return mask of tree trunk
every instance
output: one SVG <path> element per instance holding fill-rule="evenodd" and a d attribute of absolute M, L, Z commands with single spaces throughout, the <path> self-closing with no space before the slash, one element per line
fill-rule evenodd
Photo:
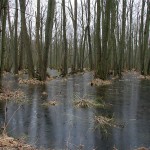
<path fill-rule="evenodd" d="M 133 36 L 133 32 L 132 34 L 133 30 L 132 27 L 133 29 L 132 24 L 132 18 L 133 8 L 133 4 L 134 0 L 130 0 L 130 27 L 129 40 L 129 49 L 128 62 L 128 68 L 130 71 L 133 67 L 133 62 L 132 64 L 133 60 L 132 61 L 133 57 L 132 58 L 133 54 L 132 43 Z"/>
<path fill-rule="evenodd" d="M 74 33 L 74 57 L 72 70 L 73 74 L 76 70 L 77 60 L 77 0 L 74 0 L 74 17 L 73 21 Z"/>
<path fill-rule="evenodd" d="M 149 67 L 150 53 L 150 48 L 148 44 L 149 35 L 150 35 L 149 31 L 150 23 L 150 1 L 148 0 L 147 1 L 147 13 L 145 25 L 144 34 L 144 41 L 143 45 L 144 43 L 143 47 L 144 45 L 143 49 L 144 47 L 143 51 L 145 51 L 143 53 L 144 57 L 143 55 L 144 59 L 144 75 L 148 75 L 149 73 L 148 72 L 149 68 L 147 67 Z"/>
<path fill-rule="evenodd" d="M 120 50 L 119 54 L 120 58 L 119 56 L 119 71 L 118 74 L 119 72 L 119 77 L 123 76 L 122 75 L 122 71 L 124 66 L 124 58 L 125 44 L 125 34 L 126 20 L 126 0 L 123 0 L 123 5 L 122 20 L 122 28 L 121 39 L 119 49 L 120 47 L 119 52 Z"/>
<path fill-rule="evenodd" d="M 53 21 L 54 16 L 55 4 L 55 0 L 49 0 L 48 3 L 47 17 L 45 29 L 45 43 L 43 57 L 43 69 L 41 77 L 41 80 L 46 80 L 46 74 L 48 62 L 49 48 L 49 47 L 51 43 L 52 37 Z"/>
<path fill-rule="evenodd" d="M 2 88 L 2 76 L 4 64 L 4 58 L 6 47 L 6 32 L 5 34 L 6 30 L 6 24 L 7 10 L 8 0 L 4 0 L 3 6 L 4 4 L 4 6 L 2 10 L 2 32 L 1 47 L 1 52 L 0 67 L 0 91 Z"/>
<path fill-rule="evenodd" d="M 97 74 L 98 77 L 104 80 L 106 80 L 108 75 L 108 61 L 107 63 L 109 55 L 108 46 L 109 33 L 110 29 L 110 12 L 111 4 L 111 0 L 106 0 L 105 13 L 105 15 L 103 16 L 103 20 L 102 24 L 103 22 L 102 26 L 103 24 L 102 33 L 102 48 L 101 57 L 101 61 L 99 65 L 100 65 L 99 72 Z"/>
<path fill-rule="evenodd" d="M 91 38 L 90 26 L 91 18 L 90 5 L 90 0 L 87 0 L 88 8 L 88 14 L 87 23 L 88 37 L 89 51 L 89 60 L 90 70 L 94 69 L 93 68 L 93 64 L 92 51 Z"/>
<path fill-rule="evenodd" d="M 29 78 L 33 78 L 34 76 L 34 68 L 32 54 L 31 48 L 30 41 L 27 29 L 26 22 L 25 14 L 26 10 L 26 5 L 25 0 L 24 1 L 20 0 L 18 1 L 20 1 L 21 17 L 21 29 L 23 41 L 22 41 L 24 44 L 25 51 L 27 56 L 27 62 L 28 70 Z"/>
<path fill-rule="evenodd" d="M 14 59 L 15 57 L 14 62 L 14 74 L 18 74 L 18 41 L 17 43 L 18 39 L 18 35 L 17 37 L 18 33 L 18 29 L 17 31 L 18 25 L 18 0 L 15 0 L 16 7 L 15 14 L 15 31 L 14 46 Z"/>
<path fill-rule="evenodd" d="M 143 24 L 144 18 L 144 14 L 145 0 L 143 0 L 142 3 L 141 16 L 141 20 L 139 32 L 139 43 L 140 57 L 140 70 L 142 75 L 144 75 L 144 58 L 143 49 L 144 51 L 143 46 L 144 42 L 143 41 L 143 30 L 144 22 Z"/>
<path fill-rule="evenodd" d="M 36 47 L 38 54 L 38 62 L 37 71 L 39 74 L 39 79 L 41 77 L 42 71 L 42 63 L 43 65 L 42 56 L 40 44 L 40 33 L 39 35 L 40 29 L 40 0 L 37 0 L 37 8 L 36 23 Z"/>
<path fill-rule="evenodd" d="M 96 31 L 96 58 L 97 56 L 96 61 L 96 69 L 95 76 L 96 78 L 99 77 L 100 73 L 100 67 L 101 63 L 100 65 L 101 61 L 101 46 L 100 31 L 100 22 L 101 12 L 100 8 L 101 10 L 100 5 L 100 0 L 97 0 L 97 16 Z"/>
<path fill-rule="evenodd" d="M 63 14 L 63 47 L 64 53 L 63 66 L 62 75 L 65 76 L 67 75 L 68 71 L 67 72 L 68 68 L 67 59 L 68 50 L 67 45 L 66 30 L 66 15 L 65 4 L 65 0 L 62 0 L 62 4 Z"/>

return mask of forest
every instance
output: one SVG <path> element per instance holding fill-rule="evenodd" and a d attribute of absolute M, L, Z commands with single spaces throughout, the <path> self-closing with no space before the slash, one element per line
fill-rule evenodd
<path fill-rule="evenodd" d="M 149 143 L 150 136 L 146 134 L 150 129 L 148 126 L 150 118 L 148 116 L 150 104 L 148 100 L 150 87 L 150 0 L 46 0 L 0 0 L 0 120 L 2 128 L 2 137 L 0 137 L 0 147 L 6 147 L 19 149 L 18 145 L 24 149 L 44 148 L 61 149 L 76 149 L 80 150 L 85 149 L 100 149 L 127 150 L 125 149 L 148 150 L 150 147 Z M 13 138 L 19 138 L 24 134 L 29 137 L 25 140 L 29 145 L 23 144 Z M 126 133 L 130 136 L 123 140 L 122 144 L 118 142 L 120 135 L 127 136 Z M 141 132 L 135 130 L 145 129 L 146 136 L 144 138 Z M 91 125 L 95 130 L 86 132 L 87 139 L 84 137 L 85 131 L 90 129 Z M 111 140 L 103 140 L 103 133 L 105 138 L 107 133 L 107 138 Z M 84 119 L 77 120 L 78 116 Z M 126 127 L 123 122 L 128 122 Z M 38 129 L 40 133 L 37 139 Z M 114 133 L 118 135 L 114 139 Z M 11 142 L 14 147 L 9 146 Z M 44 139 L 49 138 L 50 142 Z M 25 121 L 20 121 L 21 117 Z M 139 141 L 137 136 L 141 136 Z M 131 137 L 130 129 L 133 135 Z M 34 128 L 33 132 L 30 128 Z M 112 132 L 110 136 L 108 132 Z M 70 123 L 65 121 L 70 120 Z M 13 128 L 14 132 L 10 130 Z M 91 115 L 92 119 L 88 116 Z"/>

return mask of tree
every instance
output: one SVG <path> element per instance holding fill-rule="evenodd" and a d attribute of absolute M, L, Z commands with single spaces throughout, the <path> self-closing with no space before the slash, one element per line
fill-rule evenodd
<path fill-rule="evenodd" d="M 38 54 L 38 64 L 37 73 L 38 71 L 40 76 L 42 73 L 42 63 L 43 65 L 42 54 L 40 44 L 40 32 L 39 34 L 40 30 L 40 0 L 37 0 L 37 7 L 36 22 L 36 47 Z"/>
<path fill-rule="evenodd" d="M 14 46 L 14 59 L 15 57 L 14 62 L 14 73 L 17 74 L 18 74 L 18 41 L 17 43 L 18 39 L 18 0 L 15 0 L 16 7 L 15 14 L 15 31 Z"/>
<path fill-rule="evenodd" d="M 119 47 L 119 69 L 118 74 L 120 78 L 122 75 L 122 71 L 124 67 L 124 57 L 125 43 L 125 34 L 126 20 L 126 0 L 123 0 L 122 9 L 123 7 L 122 11 L 123 9 L 122 16 L 122 26 L 121 37 Z"/>
<path fill-rule="evenodd" d="M 2 19 L 1 17 L 2 21 L 2 32 L 1 47 L 1 52 L 0 67 L 0 91 L 2 88 L 2 76 L 4 64 L 4 58 L 6 47 L 6 32 L 5 34 L 6 30 L 6 24 L 7 12 L 8 0 L 3 0 L 1 4 L 2 9 L 1 10 Z"/>
<path fill-rule="evenodd" d="M 22 1 L 23 0 L 19 0 L 20 4 L 21 14 L 21 29 L 22 39 L 21 39 L 23 43 L 25 52 L 26 52 L 27 59 L 27 63 L 28 69 L 29 78 L 33 78 L 34 76 L 34 68 L 32 54 L 31 48 L 30 41 L 27 29 L 26 23 L 26 19 L 25 15 L 26 11 L 26 0 Z"/>
<path fill-rule="evenodd" d="M 108 46 L 109 33 L 110 29 L 110 12 L 111 4 L 111 0 L 106 0 L 105 13 L 103 17 L 102 26 L 102 50 L 101 54 L 99 54 L 98 64 L 96 65 L 100 65 L 98 67 L 98 71 L 96 75 L 96 77 L 98 77 L 104 80 L 106 80 L 108 75 L 108 61 L 107 63 L 109 55 Z M 100 45 L 97 42 L 97 45 L 99 45 L 99 47 L 98 47 L 96 48 L 100 48 L 100 46 Z M 97 37 L 98 39 L 100 38 L 98 37 Z M 99 19 L 98 17 L 97 19 Z M 98 40 L 96 41 L 98 42 Z"/>
<path fill-rule="evenodd" d="M 73 20 L 74 34 L 74 55 L 73 60 L 74 58 L 73 63 L 72 72 L 75 72 L 76 68 L 77 56 L 77 0 L 74 0 L 74 15 Z"/>
<path fill-rule="evenodd" d="M 96 69 L 95 76 L 96 78 L 99 77 L 100 73 L 100 69 L 101 57 L 101 46 L 100 31 L 100 21 L 101 13 L 100 6 L 100 2 L 101 1 L 97 0 L 97 15 L 96 30 Z"/>
<path fill-rule="evenodd" d="M 112 55 L 112 60 L 113 64 L 111 69 L 115 70 L 114 71 L 114 76 L 116 76 L 118 72 L 117 73 L 118 66 L 117 57 L 118 59 L 117 54 L 117 47 L 116 43 L 117 44 L 116 29 L 117 13 L 117 1 L 115 0 L 112 1 L 111 14 L 111 30 L 110 35 L 111 33 L 110 38 L 111 38 L 110 41 L 110 46 L 111 50 L 113 57 Z"/>
<path fill-rule="evenodd" d="M 92 51 L 91 38 L 90 24 L 91 20 L 91 15 L 90 8 L 91 10 L 90 5 L 90 0 L 87 0 L 88 10 L 87 23 L 87 29 L 88 37 L 89 51 L 89 60 L 90 70 L 94 69 L 93 68 L 93 57 L 92 59 L 93 55 L 92 57 Z"/>
<path fill-rule="evenodd" d="M 52 40 L 52 36 L 53 22 L 54 15 L 55 5 L 55 0 L 49 0 L 48 3 L 47 17 L 46 21 L 45 32 L 45 43 L 44 47 L 43 60 L 43 68 L 40 76 L 41 78 L 41 80 L 46 80 L 46 74 L 48 62 L 48 58 L 49 48 L 50 45 Z"/>
<path fill-rule="evenodd" d="M 65 0 L 62 0 L 62 4 L 63 14 L 63 52 L 64 50 L 63 62 L 62 75 L 65 76 L 67 75 L 68 71 L 68 62 L 66 61 L 68 61 L 67 57 L 68 51 L 67 44 L 66 29 L 66 15 L 65 4 Z"/>
<path fill-rule="evenodd" d="M 133 44 L 132 45 L 133 33 L 133 26 L 132 28 L 133 24 L 132 26 L 133 19 L 132 21 L 133 9 L 133 4 L 134 0 L 130 0 L 130 27 L 129 40 L 129 49 L 128 62 L 128 68 L 130 71 L 133 67 L 133 50 L 132 46 Z"/>
<path fill-rule="evenodd" d="M 146 75 L 150 74 L 150 48 L 148 44 L 149 41 L 148 41 L 150 33 L 149 34 L 150 24 L 150 1 L 148 0 L 147 1 L 147 12 L 145 24 L 144 31 L 144 35 L 143 39 L 144 37 L 143 42 L 144 40 L 143 47 L 143 53 L 144 57 L 143 55 L 144 59 L 144 75 Z"/>

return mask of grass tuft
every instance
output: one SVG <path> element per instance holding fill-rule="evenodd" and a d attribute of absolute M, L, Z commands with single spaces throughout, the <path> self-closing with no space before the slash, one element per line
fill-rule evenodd
<path fill-rule="evenodd" d="M 41 105 L 47 107 L 51 106 L 55 106 L 58 105 L 58 102 L 54 100 L 54 101 L 45 102 Z"/>
<path fill-rule="evenodd" d="M 111 85 L 112 83 L 112 81 L 108 80 L 103 80 L 96 78 L 98 79 L 95 79 L 91 81 L 91 85 L 98 86 Z"/>
<path fill-rule="evenodd" d="M 84 97 L 82 98 L 77 95 L 75 95 L 74 104 L 76 107 L 87 108 L 93 107 L 98 108 L 103 108 L 106 107 L 102 104 L 94 100 L 85 98 Z"/>

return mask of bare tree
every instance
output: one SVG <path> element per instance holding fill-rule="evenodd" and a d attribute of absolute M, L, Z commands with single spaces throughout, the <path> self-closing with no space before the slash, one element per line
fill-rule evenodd
<path fill-rule="evenodd" d="M 45 43 L 43 57 L 43 69 L 41 73 L 43 73 L 39 76 L 41 76 L 41 80 L 46 80 L 46 74 L 48 61 L 49 47 L 51 43 L 52 37 L 53 21 L 54 16 L 55 4 L 56 3 L 55 0 L 49 0 L 48 3 L 47 17 L 45 29 Z"/>
<path fill-rule="evenodd" d="M 19 0 L 20 4 L 21 14 L 21 28 L 22 40 L 26 54 L 27 58 L 27 64 L 28 68 L 29 78 L 33 78 L 34 76 L 34 68 L 32 54 L 31 48 L 30 41 L 27 29 L 26 23 L 26 19 L 25 15 L 26 11 L 26 1 Z"/>
<path fill-rule="evenodd" d="M 118 73 L 120 78 L 122 76 L 122 72 L 124 65 L 124 57 L 125 43 L 125 34 L 126 20 L 126 4 L 127 6 L 126 2 L 127 4 L 126 0 L 123 0 L 122 9 L 123 7 L 122 11 L 123 9 L 122 16 L 122 26 L 121 37 L 120 44 L 119 49 L 120 47 L 119 52 L 120 50 L 119 55 L 119 72 Z"/>
<path fill-rule="evenodd" d="M 1 52 L 0 67 L 0 91 L 2 88 L 2 76 L 4 64 L 4 58 L 6 47 L 6 32 L 5 34 L 6 30 L 6 25 L 7 11 L 8 0 L 3 0 L 1 4 L 1 6 L 4 8 L 1 9 L 2 13 L 1 11 L 2 16 L 1 20 L 2 18 L 2 32 L 1 47 Z"/>
<path fill-rule="evenodd" d="M 14 59 L 15 57 L 14 62 L 14 73 L 17 74 L 18 74 L 18 0 L 15 0 L 16 9 L 15 7 L 16 11 L 15 9 L 15 31 L 14 46 Z"/>
<path fill-rule="evenodd" d="M 90 8 L 91 10 L 90 6 L 90 2 L 92 1 L 88 0 L 87 1 L 88 8 L 88 12 L 87 25 L 88 37 L 89 51 L 89 60 L 90 70 L 94 69 L 93 68 L 93 57 L 92 59 L 93 55 L 92 57 L 92 51 L 91 38 L 90 24 L 91 20 L 91 13 Z"/>
<path fill-rule="evenodd" d="M 67 44 L 66 29 L 66 13 L 65 4 L 65 0 L 62 0 L 62 4 L 63 14 L 63 45 L 64 55 L 63 62 L 62 75 L 65 76 L 67 75 L 68 71 L 67 72 L 68 68 L 68 61 L 67 57 L 68 51 Z"/>
<path fill-rule="evenodd" d="M 37 70 L 41 76 L 42 68 L 42 63 L 43 65 L 42 58 L 42 54 L 40 44 L 40 32 L 39 34 L 40 30 L 40 0 L 37 0 L 37 7 L 36 22 L 36 47 L 38 54 L 38 66 Z"/>

